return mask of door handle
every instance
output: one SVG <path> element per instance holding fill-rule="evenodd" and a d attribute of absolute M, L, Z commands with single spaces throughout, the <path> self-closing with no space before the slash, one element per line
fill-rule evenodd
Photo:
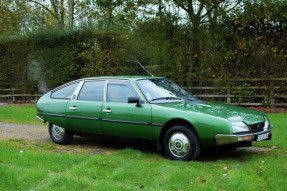
<path fill-rule="evenodd" d="M 76 106 L 72 106 L 68 108 L 71 110 L 77 110 L 77 107 Z"/>
<path fill-rule="evenodd" d="M 111 113 L 113 111 L 109 108 L 101 110 L 106 113 Z"/>

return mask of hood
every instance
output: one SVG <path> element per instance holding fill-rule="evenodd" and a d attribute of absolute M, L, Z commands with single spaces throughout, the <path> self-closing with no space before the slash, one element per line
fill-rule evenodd
<path fill-rule="evenodd" d="M 169 103 L 161 104 L 162 106 L 171 107 L 175 109 L 178 109 L 192 112 L 204 114 L 218 117 L 226 119 L 230 121 L 243 121 L 247 124 L 252 124 L 264 121 L 264 114 L 255 110 L 250 109 L 242 107 L 213 102 L 202 102 L 204 101 L 196 102 L 192 102 L 189 101 L 185 102 Z"/>

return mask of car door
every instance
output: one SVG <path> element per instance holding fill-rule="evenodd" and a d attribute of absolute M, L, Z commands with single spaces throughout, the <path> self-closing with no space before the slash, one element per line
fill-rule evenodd
<path fill-rule="evenodd" d="M 79 82 L 73 82 L 59 87 L 51 92 L 50 98 L 51 98 L 49 103 L 45 103 L 44 105 L 46 112 L 45 114 L 46 118 L 45 120 L 49 121 L 51 123 L 58 125 L 62 127 L 66 127 L 66 120 L 65 115 L 67 103 L 70 101 L 75 90 L 79 84 Z"/>
<path fill-rule="evenodd" d="M 139 105 L 132 103 L 128 103 L 128 98 L 133 96 L 133 98 L 137 97 L 141 99 L 138 93 L 130 82 L 126 80 L 109 80 L 107 84 L 106 97 L 106 102 L 104 102 L 102 112 L 102 117 L 104 134 L 109 135 L 115 136 L 136 138 L 145 139 L 152 139 L 151 118 L 151 108 L 149 104 L 143 103 Z"/>
<path fill-rule="evenodd" d="M 105 80 L 94 80 L 90 81 L 85 81 L 82 86 L 77 96 L 72 100 L 68 102 L 66 110 L 66 119 L 69 129 L 80 132 L 89 133 L 102 134 L 102 126 L 101 117 L 102 107 L 104 99 L 104 94 Z"/>

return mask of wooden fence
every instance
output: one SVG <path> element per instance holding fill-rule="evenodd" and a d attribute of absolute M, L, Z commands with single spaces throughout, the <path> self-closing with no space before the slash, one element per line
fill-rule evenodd
<path fill-rule="evenodd" d="M 19 84 L 15 85 L 10 83 L 0 83 L 0 103 L 14 103 L 33 102 L 37 102 L 37 101 L 42 95 L 42 94 L 38 92 L 38 88 L 36 87 L 27 87 L 25 83 L 21 88 L 21 85 Z M 17 86 L 16 87 L 16 88 L 13 87 Z"/>
<path fill-rule="evenodd" d="M 191 85 L 185 86 L 184 88 L 200 99 L 214 101 L 219 101 L 234 105 L 255 106 L 273 106 L 283 107 L 287 106 L 287 78 L 272 78 L 270 79 L 229 79 L 225 80 L 211 79 L 193 81 Z"/>
<path fill-rule="evenodd" d="M 186 82 L 185 89 L 190 92 L 197 97 L 203 100 L 216 101 L 224 102 L 230 104 L 236 105 L 251 106 L 262 106 L 283 107 L 287 107 L 287 78 L 274 78 L 270 79 L 233 79 L 223 80 L 213 79 L 197 80 L 190 82 Z M 15 89 L 13 84 L 0 84 L 0 102 L 6 102 L 10 103 L 21 102 L 36 102 L 42 94 L 38 91 L 37 87 L 23 88 L 19 88 L 19 84 Z"/>

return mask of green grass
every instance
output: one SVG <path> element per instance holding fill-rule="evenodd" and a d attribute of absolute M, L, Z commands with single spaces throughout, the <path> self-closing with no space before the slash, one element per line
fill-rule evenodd
<path fill-rule="evenodd" d="M 28 124 L 38 124 L 40 123 L 36 121 L 36 108 L 35 104 L 26 104 L 24 105 L 4 105 L 0 106 L 0 122 L 14 123 L 21 124 L 23 123 Z"/>
<path fill-rule="evenodd" d="M 176 190 L 258 190 L 262 191 L 266 190 L 286 190 L 287 164 L 287 145 L 286 141 L 287 133 L 287 114 L 268 114 L 269 118 L 274 126 L 273 133 L 273 140 L 258 142 L 253 145 L 257 147 L 275 148 L 268 152 L 255 153 L 244 151 L 233 151 L 227 150 L 219 152 L 204 153 L 199 161 L 191 162 L 179 162 L 169 160 L 151 150 L 141 149 L 136 147 L 128 148 L 122 148 L 110 154 L 76 153 L 72 153 L 60 152 L 53 147 L 48 146 L 44 143 L 40 144 L 32 143 L 26 140 L 0 140 L 0 177 L 1 179 L 0 190 L 108 190 Z M 10 112 L 30 113 L 31 117 L 20 117 L 24 123 L 30 123 L 35 116 L 32 106 L 23 106 L 24 108 L 17 111 L 16 107 L 6 110 L 5 116 L 11 116 L 9 120 L 4 122 L 16 122 L 20 123 L 21 120 L 13 119 L 13 115 L 7 114 Z M 1 106 L 0 111 L 2 116 L 2 110 Z M 1 116 L 0 121 L 4 118 Z"/>

